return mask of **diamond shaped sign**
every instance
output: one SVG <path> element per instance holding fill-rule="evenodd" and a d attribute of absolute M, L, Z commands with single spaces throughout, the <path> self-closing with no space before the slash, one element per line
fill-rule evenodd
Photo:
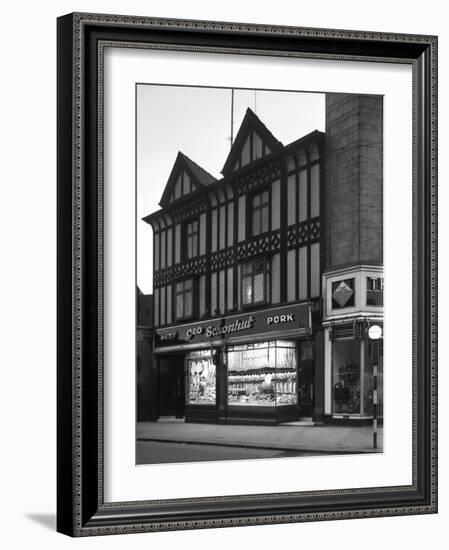
<path fill-rule="evenodd" d="M 335 290 L 332 295 L 333 299 L 341 306 L 339 307 L 344 307 L 351 297 L 353 296 L 354 292 L 345 281 L 341 281 L 337 288 Z"/>

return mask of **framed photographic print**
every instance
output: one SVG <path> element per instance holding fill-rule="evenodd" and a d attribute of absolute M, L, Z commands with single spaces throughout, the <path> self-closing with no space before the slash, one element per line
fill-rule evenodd
<path fill-rule="evenodd" d="M 58 531 L 79 536 L 427 513 L 437 512 L 437 232 L 437 37 L 78 13 L 58 18 Z"/>

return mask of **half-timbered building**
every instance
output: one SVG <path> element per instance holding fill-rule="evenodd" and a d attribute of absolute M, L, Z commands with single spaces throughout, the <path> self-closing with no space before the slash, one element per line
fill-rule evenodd
<path fill-rule="evenodd" d="M 333 273 L 329 250 L 333 206 L 325 199 L 331 185 L 325 162 L 330 162 L 325 132 L 314 131 L 287 145 L 282 144 L 252 111 L 248 109 L 221 171 L 222 177 L 218 180 L 180 151 L 177 156 L 160 202 L 161 209 L 144 218 L 153 228 L 154 304 L 154 361 L 158 369 L 159 414 L 183 417 L 188 421 L 231 423 L 278 423 L 306 417 L 319 421 L 344 414 L 335 407 L 331 344 L 341 327 L 354 325 L 352 317 L 345 323 L 341 315 L 326 317 L 324 289 L 334 301 L 344 303 L 349 291 L 342 287 L 335 295 L 335 283 L 348 279 L 346 269 L 358 272 L 354 262 Z M 381 258 L 373 271 L 379 275 Z M 357 324 L 364 315 L 357 309 Z M 349 118 L 354 110 L 346 108 Z M 365 264 L 365 273 L 373 274 Z M 333 157 L 334 168 L 339 160 Z"/>

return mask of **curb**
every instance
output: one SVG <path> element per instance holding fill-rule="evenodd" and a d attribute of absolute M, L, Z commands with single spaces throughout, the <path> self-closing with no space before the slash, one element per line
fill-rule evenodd
<path fill-rule="evenodd" d="M 360 450 L 344 450 L 314 449 L 291 447 L 278 447 L 258 445 L 252 445 L 241 443 L 213 442 L 207 441 L 182 440 L 163 438 L 159 438 L 137 437 L 137 441 L 146 442 L 156 442 L 182 444 L 193 445 L 201 445 L 225 447 L 236 448 L 255 449 L 273 451 L 289 452 L 310 453 L 339 455 L 340 454 L 366 454 L 379 453 L 383 451 L 362 449 Z"/>

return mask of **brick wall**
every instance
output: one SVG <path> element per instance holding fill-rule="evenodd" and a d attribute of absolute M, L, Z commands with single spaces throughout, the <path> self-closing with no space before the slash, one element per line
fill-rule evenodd
<path fill-rule="evenodd" d="M 326 94 L 326 161 L 324 207 L 326 216 L 324 269 L 330 269 L 350 265 L 382 263 L 383 256 L 382 247 L 382 97 L 350 94 Z"/>

